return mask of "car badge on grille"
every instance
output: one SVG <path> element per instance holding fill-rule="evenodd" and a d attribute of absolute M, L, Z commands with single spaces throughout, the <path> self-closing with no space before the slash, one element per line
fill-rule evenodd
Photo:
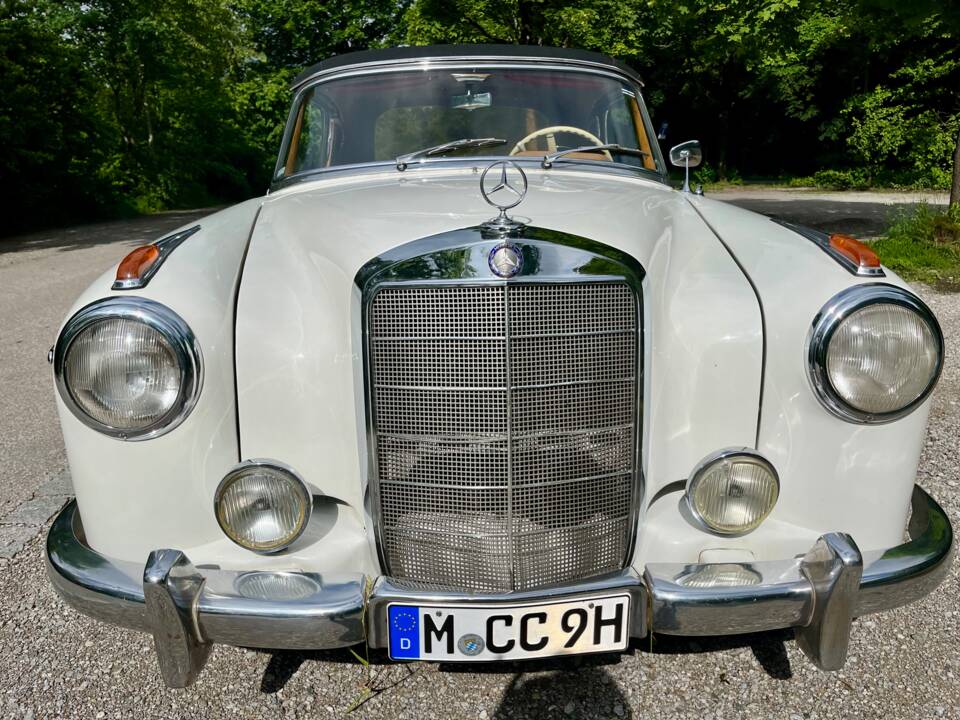
<path fill-rule="evenodd" d="M 504 235 L 522 228 L 524 225 L 507 216 L 506 211 L 515 207 L 523 201 L 527 193 L 528 187 L 527 177 L 520 165 L 512 161 L 503 160 L 491 163 L 484 170 L 480 179 L 480 190 L 485 201 L 500 211 L 498 217 L 482 224 L 482 229 Z"/>
<path fill-rule="evenodd" d="M 501 278 L 509 278 L 519 273 L 523 265 L 523 256 L 519 247 L 509 242 L 503 242 L 493 247 L 488 256 L 488 263 L 491 270 L 494 274 Z"/>

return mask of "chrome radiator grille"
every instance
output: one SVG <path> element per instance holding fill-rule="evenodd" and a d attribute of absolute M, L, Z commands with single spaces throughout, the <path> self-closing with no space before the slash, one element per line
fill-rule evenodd
<path fill-rule="evenodd" d="M 430 584 L 491 591 L 523 590 L 590 577 L 624 567 L 633 523 L 637 405 L 638 318 L 635 294 L 625 282 L 597 282 L 539 284 L 384 286 L 374 297 L 369 308 L 368 345 L 373 413 L 381 548 L 391 576 Z"/>

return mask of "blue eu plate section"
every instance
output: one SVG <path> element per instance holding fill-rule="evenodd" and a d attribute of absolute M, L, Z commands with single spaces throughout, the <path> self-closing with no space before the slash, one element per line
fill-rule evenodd
<path fill-rule="evenodd" d="M 420 655 L 420 630 L 419 626 L 420 612 L 418 607 L 405 605 L 391 605 L 388 609 L 388 614 L 390 633 L 390 654 L 393 659 L 418 659 Z"/>

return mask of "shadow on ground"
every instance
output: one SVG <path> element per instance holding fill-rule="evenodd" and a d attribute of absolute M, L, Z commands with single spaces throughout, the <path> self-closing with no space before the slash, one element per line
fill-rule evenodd
<path fill-rule="evenodd" d="M 151 242 L 177 228 L 214 212 L 217 207 L 197 210 L 165 212 L 128 219 L 82 225 L 65 228 L 55 228 L 24 235 L 0 238 L 0 254 L 46 249 L 69 250 L 83 249 L 111 243 L 128 242 L 133 246 Z"/>
<path fill-rule="evenodd" d="M 787 680 L 793 677 L 789 659 L 786 649 L 786 642 L 794 638 L 793 630 L 787 629 L 760 633 L 711 637 L 681 637 L 655 634 L 651 651 L 649 639 L 640 640 L 638 644 L 640 650 L 655 654 L 670 655 L 701 654 L 746 647 L 750 647 L 755 659 L 770 678 L 778 680 Z"/>
<path fill-rule="evenodd" d="M 613 717 L 626 718 L 633 717 L 628 700 L 609 673 L 602 667 L 590 666 L 535 675 L 518 672 L 511 678 L 501 701 L 491 717 L 495 720 L 504 720 L 508 718 L 609 718 Z"/>
<path fill-rule="evenodd" d="M 439 672 L 470 675 L 502 675 L 509 678 L 503 698 L 490 718 L 497 720 L 528 718 L 632 718 L 630 704 L 607 668 L 620 664 L 622 655 L 602 654 L 519 662 L 485 663 L 439 663 Z M 770 678 L 777 680 L 788 680 L 793 677 L 785 643 L 793 638 L 792 630 L 784 630 L 735 636 L 690 638 L 659 635 L 634 642 L 628 652 L 632 654 L 670 655 L 707 654 L 724 650 L 749 647 L 758 663 Z M 378 678 L 369 686 L 369 699 L 401 685 L 424 669 L 423 663 L 400 664 L 391 662 L 385 652 L 357 648 L 356 655 L 348 649 L 332 651 L 273 651 L 261 681 L 260 692 L 271 695 L 283 689 L 306 662 L 331 662 L 358 666 L 358 657 L 363 657 Z M 398 672 L 391 672 L 390 665 L 395 666 Z M 719 680 L 724 683 L 724 675 L 721 671 Z"/>

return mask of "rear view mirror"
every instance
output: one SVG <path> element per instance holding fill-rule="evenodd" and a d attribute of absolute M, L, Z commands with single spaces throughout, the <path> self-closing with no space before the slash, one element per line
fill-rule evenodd
<path fill-rule="evenodd" d="M 690 168 L 694 168 L 700 165 L 703 159 L 701 146 L 699 141 L 695 140 L 691 140 L 677 145 L 670 149 L 669 155 L 671 163 L 675 166 L 685 168 L 685 180 L 683 190 L 685 192 L 690 192 L 689 177 Z"/>
<path fill-rule="evenodd" d="M 679 167 L 694 168 L 700 165 L 702 161 L 702 149 L 699 141 L 695 140 L 691 140 L 677 145 L 672 148 L 669 153 L 670 160 L 673 165 Z"/>

